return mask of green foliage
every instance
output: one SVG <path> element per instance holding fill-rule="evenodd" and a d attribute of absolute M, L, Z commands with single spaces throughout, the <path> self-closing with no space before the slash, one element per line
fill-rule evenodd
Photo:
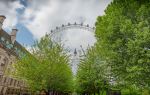
<path fill-rule="evenodd" d="M 106 88 L 110 88 L 123 89 L 122 91 L 123 95 L 141 95 L 141 89 L 150 87 L 150 16 L 149 18 L 150 12 L 150 1 L 148 0 L 114 0 L 107 8 L 105 11 L 106 14 L 97 18 L 96 27 L 96 34 L 97 42 L 94 47 L 88 49 L 87 53 L 84 59 L 80 62 L 78 70 L 76 79 L 77 87 L 77 91 L 83 93 L 93 93 L 101 91 L 106 90 Z M 105 88 L 104 81 L 106 81 L 107 84 Z"/>
<path fill-rule="evenodd" d="M 105 11 L 107 13 L 103 16 L 98 17 L 96 25 L 96 31 L 97 45 L 99 53 L 107 63 L 111 66 L 111 70 L 113 75 L 115 79 L 116 85 L 128 85 L 135 84 L 136 86 L 141 88 L 150 87 L 150 16 L 149 18 L 150 12 L 150 1 L 148 0 L 114 0 L 108 7 Z"/>
<path fill-rule="evenodd" d="M 131 85 L 123 89 L 122 90 L 122 95 L 141 95 L 141 92 L 139 88 L 138 89 L 135 85 Z"/>
<path fill-rule="evenodd" d="M 32 55 L 29 54 L 20 60 L 19 59 L 17 63 L 15 66 L 16 72 L 16 76 L 23 79 L 24 80 L 26 80 L 29 85 L 30 88 L 35 91 L 38 90 L 44 89 L 49 90 L 64 92 L 72 92 L 73 90 L 73 77 L 71 69 L 69 63 L 69 59 L 67 55 L 63 50 L 62 46 L 52 42 L 49 36 L 46 35 L 46 36 L 42 38 L 39 42 L 36 42 L 32 49 Z"/>
<path fill-rule="evenodd" d="M 89 49 L 88 49 L 87 53 L 84 59 L 82 60 L 81 61 L 78 67 L 78 71 L 76 77 L 77 88 L 77 92 L 82 93 L 99 93 L 103 94 L 108 87 L 108 83 L 109 77 L 108 78 L 109 72 L 109 68 L 108 70 L 107 65 L 104 61 L 100 60 L 99 54 L 98 56 L 96 51 L 95 53 L 96 48 L 94 47 Z"/>
<path fill-rule="evenodd" d="M 142 95 L 150 95 L 150 91 L 146 89 L 144 89 L 142 93 Z"/>

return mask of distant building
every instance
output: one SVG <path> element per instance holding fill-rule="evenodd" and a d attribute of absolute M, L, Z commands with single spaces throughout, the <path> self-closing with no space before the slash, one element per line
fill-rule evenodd
<path fill-rule="evenodd" d="M 81 60 L 85 57 L 84 52 L 85 51 L 75 49 L 73 53 L 72 51 L 70 54 L 70 62 L 72 69 L 74 75 L 76 75 L 78 67 L 79 64 Z"/>
<path fill-rule="evenodd" d="M 20 93 L 26 93 L 27 91 L 27 86 L 23 80 L 19 80 L 12 77 L 9 73 L 14 71 L 13 66 L 12 68 L 12 64 L 14 64 L 16 60 L 17 59 L 18 59 L 22 56 L 24 56 L 25 52 L 27 52 L 25 48 L 16 41 L 16 39 L 17 29 L 12 29 L 12 32 L 9 34 L 2 29 L 2 27 L 3 23 L 6 18 L 5 16 L 0 15 L 0 95 L 18 95 Z"/>

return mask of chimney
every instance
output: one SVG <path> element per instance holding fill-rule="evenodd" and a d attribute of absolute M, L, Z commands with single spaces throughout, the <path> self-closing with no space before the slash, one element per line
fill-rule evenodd
<path fill-rule="evenodd" d="M 16 40 L 16 35 L 18 31 L 18 29 L 12 29 L 11 35 L 10 33 L 12 44 L 13 42 L 13 45 Z"/>
<path fill-rule="evenodd" d="M 2 29 L 2 27 L 3 23 L 6 18 L 5 16 L 1 15 L 0 16 L 0 29 Z"/>

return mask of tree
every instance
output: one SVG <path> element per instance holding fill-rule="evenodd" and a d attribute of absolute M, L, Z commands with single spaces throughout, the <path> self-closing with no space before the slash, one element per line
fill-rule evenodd
<path fill-rule="evenodd" d="M 111 70 L 113 75 L 115 79 L 116 85 L 133 85 L 133 84 L 140 88 L 146 88 L 150 87 L 150 17 L 149 19 L 150 11 L 150 0 L 114 0 L 107 8 L 105 11 L 106 14 L 104 16 L 100 16 L 97 18 L 96 27 L 96 33 L 97 43 L 96 45 L 98 49 L 99 53 L 107 63 L 111 66 Z"/>
<path fill-rule="evenodd" d="M 31 89 L 35 91 L 39 90 L 44 89 L 52 91 L 56 91 L 60 93 L 68 93 L 73 91 L 73 77 L 70 65 L 69 64 L 69 59 L 67 55 L 64 51 L 62 46 L 56 43 L 52 42 L 50 37 L 47 34 L 45 37 L 41 38 L 41 40 L 36 42 L 32 49 L 32 54 L 26 54 L 26 56 L 19 60 L 15 66 L 16 71 L 15 75 L 20 78 L 27 81 L 27 83 Z"/>
<path fill-rule="evenodd" d="M 109 70 L 108 66 L 109 67 L 104 61 L 99 58 L 102 58 L 98 55 L 95 47 L 91 47 L 93 48 L 88 49 L 84 59 L 82 60 L 81 61 L 78 67 L 78 69 L 76 77 L 77 88 L 77 92 L 81 93 L 96 94 L 96 93 L 101 94 L 103 95 L 104 91 L 106 91 L 107 90 L 110 79 L 109 76 Z"/>

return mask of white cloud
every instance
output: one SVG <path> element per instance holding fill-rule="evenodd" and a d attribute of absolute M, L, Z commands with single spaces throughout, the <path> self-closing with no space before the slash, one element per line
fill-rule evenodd
<path fill-rule="evenodd" d="M 83 22 L 86 24 L 88 24 L 93 27 L 95 23 L 97 16 L 102 15 L 104 14 L 104 10 L 111 1 L 112 0 L 26 0 L 28 3 L 28 5 L 25 9 L 24 13 L 19 15 L 19 21 L 23 23 L 30 31 L 33 35 L 35 39 L 39 39 L 47 33 L 49 33 L 51 29 L 54 29 L 57 25 L 66 24 L 69 22 L 73 23 L 75 22 L 79 23 Z M 19 0 L 2 0 L 0 3 L 0 13 L 1 14 L 5 15 L 7 18 L 5 22 L 4 23 L 4 28 L 8 28 L 10 29 L 15 26 L 18 22 L 16 9 L 20 8 L 24 8 L 24 6 L 19 3 Z M 91 32 L 86 32 L 82 33 L 82 29 L 80 32 L 78 29 L 78 32 L 69 32 L 71 33 L 65 32 L 63 33 L 66 40 L 69 40 L 66 42 L 67 46 L 74 48 L 78 48 L 80 44 L 84 46 L 82 47 L 86 47 L 88 44 L 93 45 L 93 44 L 95 41 L 94 34 L 89 33 Z"/>
<path fill-rule="evenodd" d="M 30 5 L 26 10 L 24 16 L 26 18 L 24 22 L 29 21 L 29 24 L 27 24 L 27 25 L 33 34 L 36 34 L 33 32 L 39 33 L 37 34 L 41 34 L 36 31 L 34 31 L 33 27 L 38 28 L 39 30 L 43 30 L 44 28 L 49 27 L 46 29 L 53 28 L 54 28 L 54 26 L 69 22 L 69 21 L 73 22 L 78 21 L 76 22 L 80 22 L 81 19 L 84 19 L 85 23 L 90 23 L 88 24 L 94 25 L 95 21 L 96 21 L 96 17 L 99 15 L 103 15 L 104 14 L 104 10 L 108 4 L 109 4 L 111 0 L 100 0 L 102 1 L 96 0 L 91 0 L 87 1 L 83 0 L 43 0 L 46 2 L 44 3 L 40 0 L 31 0 L 33 1 L 29 1 Z M 34 20 L 30 22 L 29 20 L 31 20 L 28 18 L 32 18 L 33 16 Z M 42 32 L 45 33 L 49 31 L 49 30 L 45 31 Z M 31 29 L 30 27 L 32 26 L 33 24 L 33 26 Z M 36 36 L 35 36 L 37 38 L 41 38 Z M 32 24 L 31 26 L 29 25 L 31 24 Z M 41 27 L 36 27 L 39 26 Z"/>
<path fill-rule="evenodd" d="M 28 0 L 29 4 L 28 8 L 26 8 L 24 15 L 23 14 L 24 18 L 23 21 L 28 29 L 30 30 L 33 35 L 35 39 L 38 39 L 45 35 L 45 33 L 49 33 L 51 29 L 54 29 L 57 25 L 66 24 L 69 22 L 74 23 L 75 21 L 78 23 L 79 23 L 83 22 L 92 26 L 94 26 L 97 16 L 102 15 L 104 14 L 104 10 L 111 1 L 112 0 L 31 0 L 33 1 Z M 78 45 L 83 44 L 85 47 L 88 43 L 91 44 L 95 42 L 95 39 L 93 35 L 91 37 L 89 32 L 85 32 L 88 34 L 77 32 L 78 33 L 77 35 L 74 31 L 73 33 L 65 33 L 68 40 L 70 40 L 67 44 L 71 45 L 71 47 L 78 47 Z M 76 34 L 78 38 L 69 38 Z M 85 42 L 84 44 L 82 41 L 83 39 Z M 72 44 L 73 42 L 75 44 Z M 86 38 L 86 42 L 85 40 Z M 71 41 L 72 43 L 70 43 Z"/>
<path fill-rule="evenodd" d="M 2 1 L 4 0 L 0 1 L 0 13 L 1 15 L 5 15 L 6 17 L 6 19 L 4 23 L 3 28 L 10 30 L 11 30 L 11 28 L 15 27 L 18 21 L 17 18 L 17 14 L 16 9 L 21 8 L 23 8 L 23 5 L 20 4 L 19 1 L 7 1 L 9 0 L 4 1 L 6 0 Z"/>
<path fill-rule="evenodd" d="M 56 5 L 55 4 L 51 4 L 53 5 L 49 7 L 47 6 L 43 6 L 39 9 L 35 10 L 36 9 L 32 6 L 26 9 L 24 16 L 25 19 L 24 20 L 26 24 L 25 24 L 28 29 L 30 29 L 30 30 L 34 36 L 34 37 L 39 39 L 40 38 L 45 35 L 46 32 L 49 32 L 50 28 L 50 20 L 53 18 L 48 18 L 54 13 Z M 50 4 L 50 2 L 46 2 L 48 3 L 49 6 Z M 31 22 L 32 17 L 33 19 Z"/>

